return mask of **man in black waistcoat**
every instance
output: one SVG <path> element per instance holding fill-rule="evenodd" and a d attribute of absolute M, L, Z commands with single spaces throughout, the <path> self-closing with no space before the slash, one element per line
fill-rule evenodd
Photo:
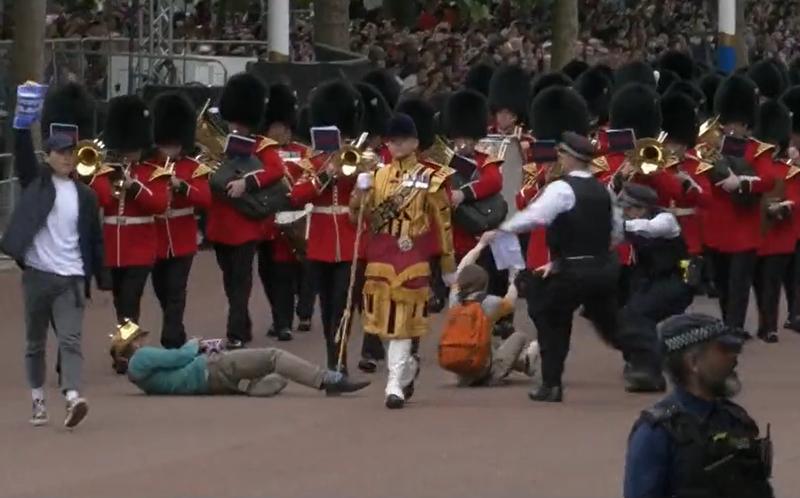
<path fill-rule="evenodd" d="M 542 268 L 543 285 L 538 337 L 541 348 L 543 383 L 528 395 L 534 401 L 561 402 L 563 396 L 562 375 L 568 351 L 574 311 L 583 305 L 585 318 L 589 319 L 606 342 L 624 351 L 632 365 L 628 373 L 636 379 L 650 380 L 647 372 L 646 351 L 639 351 L 636 344 L 623 343 L 617 339 L 618 319 L 617 296 L 618 261 L 610 249 L 622 239 L 622 219 L 608 191 L 592 174 L 588 166 L 594 154 L 594 148 L 588 138 L 572 132 L 564 132 L 558 147 L 558 160 L 565 175 L 560 179 L 549 183 L 536 200 L 503 224 L 499 230 L 516 233 L 528 231 L 537 226 L 547 226 L 547 243 L 552 262 Z"/>
<path fill-rule="evenodd" d="M 757 424 L 742 407 L 730 401 L 742 388 L 736 372 L 737 359 L 744 341 L 743 331 L 726 326 L 721 320 L 702 314 L 685 314 L 669 318 L 659 325 L 666 353 L 665 369 L 674 384 L 674 391 L 650 408 L 644 411 L 635 424 L 629 439 L 625 465 L 624 498 L 730 498 L 773 498 L 774 494 L 769 479 L 771 474 L 772 448 L 768 427 L 766 438 L 760 438 Z"/>
<path fill-rule="evenodd" d="M 673 214 L 658 206 L 658 196 L 655 190 L 641 184 L 629 183 L 624 186 L 619 201 L 625 220 L 625 236 L 634 248 L 635 260 L 631 275 L 630 296 L 622 310 L 620 334 L 620 341 L 638 344 L 640 350 L 648 352 L 644 379 L 632 378 L 632 374 L 626 364 L 626 390 L 633 392 L 663 391 L 667 385 L 661 373 L 660 350 L 656 327 L 659 322 L 673 315 L 683 313 L 692 302 L 693 292 L 684 279 L 681 263 L 688 265 L 688 254 L 677 219 Z"/>

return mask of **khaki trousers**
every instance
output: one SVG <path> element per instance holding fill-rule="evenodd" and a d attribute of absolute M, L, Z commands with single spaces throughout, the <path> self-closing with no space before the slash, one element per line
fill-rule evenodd
<path fill-rule="evenodd" d="M 208 362 L 208 384 L 210 394 L 241 394 L 266 397 L 274 396 L 282 391 L 290 380 L 315 389 L 321 389 L 325 370 L 290 353 L 276 348 L 262 348 L 260 349 L 247 349 L 221 353 L 210 356 Z"/>
<path fill-rule="evenodd" d="M 525 373 L 525 361 L 521 356 L 530 341 L 526 334 L 518 331 L 513 333 L 496 348 L 493 348 L 491 362 L 488 366 L 485 373 L 479 376 L 471 377 L 460 376 L 458 384 L 463 386 L 493 385 L 497 384 L 510 374 L 512 370 Z"/>

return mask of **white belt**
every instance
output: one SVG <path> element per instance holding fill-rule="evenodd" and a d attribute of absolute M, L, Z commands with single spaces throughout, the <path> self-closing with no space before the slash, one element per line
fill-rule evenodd
<path fill-rule="evenodd" d="M 696 208 L 670 208 L 669 210 L 674 216 L 679 217 L 694 215 L 697 213 Z"/>
<path fill-rule="evenodd" d="M 154 216 L 107 216 L 103 218 L 105 224 L 122 225 L 140 225 L 152 223 L 154 222 Z"/>
<path fill-rule="evenodd" d="M 184 208 L 174 209 L 169 209 L 162 215 L 158 215 L 157 218 L 162 219 L 170 218 L 169 219 L 181 217 L 185 216 L 194 215 L 195 211 L 193 207 L 188 207 Z"/>
<path fill-rule="evenodd" d="M 349 214 L 349 207 L 345 206 L 314 206 L 312 209 L 312 213 L 331 215 Z"/>

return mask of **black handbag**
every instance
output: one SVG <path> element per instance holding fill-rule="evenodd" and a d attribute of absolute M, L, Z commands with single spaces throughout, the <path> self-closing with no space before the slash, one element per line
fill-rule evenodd
<path fill-rule="evenodd" d="M 212 192 L 223 197 L 229 202 L 241 213 L 249 218 L 256 219 L 263 219 L 282 211 L 292 210 L 289 197 L 290 186 L 284 178 L 270 185 L 253 192 L 246 192 L 237 198 L 232 198 L 227 195 L 227 186 L 230 181 L 242 178 L 249 173 L 262 169 L 262 163 L 254 156 L 230 158 L 225 160 L 209 179 L 209 184 Z"/>
<path fill-rule="evenodd" d="M 473 235 L 479 235 L 487 231 L 497 228 L 505 219 L 508 213 L 508 205 L 502 194 L 499 193 L 487 198 L 466 203 L 461 204 L 453 211 L 453 223 Z"/>

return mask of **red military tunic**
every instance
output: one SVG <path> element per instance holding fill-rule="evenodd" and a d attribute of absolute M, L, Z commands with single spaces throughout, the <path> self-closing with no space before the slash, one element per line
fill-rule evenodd
<path fill-rule="evenodd" d="M 709 206 L 703 219 L 705 243 L 708 247 L 723 253 L 733 253 L 757 250 L 760 245 L 761 233 L 761 211 L 759 203 L 745 205 L 735 202 L 730 194 L 720 187 L 712 185 Z M 752 192 L 762 194 L 770 191 L 774 185 L 772 152 L 773 146 L 750 139 L 745 152 L 745 158 L 754 169 L 754 174 L 760 178 L 752 183 Z"/>
<path fill-rule="evenodd" d="M 356 228 L 350 220 L 349 204 L 352 191 L 355 187 L 356 175 L 332 179 L 324 169 L 328 154 L 317 154 L 309 159 L 309 169 L 313 171 L 305 174 L 303 178 L 293 186 L 290 195 L 293 206 L 300 209 L 308 203 L 313 204 L 311 215 L 306 256 L 308 260 L 332 263 L 353 261 Z"/>
<path fill-rule="evenodd" d="M 545 174 L 547 166 L 539 165 L 535 163 L 530 163 L 523 166 L 523 184 L 520 190 L 515 197 L 515 202 L 518 210 L 523 210 L 539 193 L 545 186 Z M 546 239 L 546 227 L 535 227 L 530 233 L 526 256 L 526 267 L 530 270 L 534 270 L 550 262 L 550 257 L 549 250 Z"/>
<path fill-rule="evenodd" d="M 699 255 L 703 252 L 702 213 L 708 206 L 711 194 L 711 184 L 704 171 L 711 166 L 703 163 L 695 156 L 693 151 L 689 151 L 679 166 L 696 183 L 698 188 L 692 188 L 688 190 L 678 199 L 674 203 L 671 210 L 678 220 L 681 227 L 681 233 L 690 255 Z"/>
<path fill-rule="evenodd" d="M 90 185 L 96 193 L 103 215 L 103 231 L 105 254 L 105 265 L 109 267 L 151 266 L 155 263 L 157 255 L 157 236 L 154 215 L 163 213 L 168 207 L 169 173 L 159 165 L 148 162 L 140 162 L 129 167 L 129 174 L 134 180 L 134 184 L 123 192 L 122 201 L 114 196 L 113 168 L 105 169 L 92 178 Z"/>
<path fill-rule="evenodd" d="M 790 254 L 794 252 L 797 239 L 794 211 L 790 217 L 780 220 L 769 221 L 766 226 L 762 228 L 763 235 L 758 251 L 758 256 L 764 256 Z M 800 180 L 797 174 L 800 169 L 794 168 L 782 161 L 775 160 L 772 173 L 776 181 L 784 181 L 784 192 L 781 200 L 787 200 L 794 201 L 796 206 L 800 200 L 797 196 L 798 192 L 797 184 Z"/>
<path fill-rule="evenodd" d="M 310 148 L 302 144 L 294 142 L 279 146 L 279 153 L 284 163 L 286 176 L 291 185 L 295 185 L 303 177 L 305 170 L 302 165 L 302 160 L 308 158 L 310 154 Z M 298 262 L 293 250 L 285 235 L 280 232 L 279 226 L 275 237 L 272 248 L 274 261 L 281 263 L 291 263 Z"/>
<path fill-rule="evenodd" d="M 502 159 L 491 158 L 482 152 L 475 151 L 474 160 L 477 165 L 476 172 L 472 180 L 460 188 L 464 196 L 464 203 L 484 199 L 501 192 L 502 188 L 502 175 L 500 169 Z M 455 253 L 458 260 L 477 245 L 479 236 L 470 234 L 455 224 L 453 230 L 453 236 Z"/>
<path fill-rule="evenodd" d="M 207 238 L 212 242 L 234 246 L 264 239 L 274 238 L 275 229 L 273 216 L 266 220 L 251 219 L 238 211 L 223 194 L 213 193 L 209 210 L 206 230 Z M 279 154 L 277 142 L 264 137 L 259 136 L 255 154 L 262 163 L 264 169 L 245 175 L 247 190 L 254 191 L 268 186 L 283 179 L 284 173 L 284 166 Z"/>
<path fill-rule="evenodd" d="M 175 162 L 173 170 L 175 178 L 181 181 L 181 187 L 170 191 L 169 207 L 165 212 L 156 216 L 156 228 L 158 239 L 157 259 L 164 259 L 189 255 L 197 252 L 197 240 L 198 226 L 196 218 L 196 209 L 208 209 L 211 203 L 211 194 L 208 182 L 208 176 L 211 172 L 210 168 L 192 158 L 184 156 Z"/>

